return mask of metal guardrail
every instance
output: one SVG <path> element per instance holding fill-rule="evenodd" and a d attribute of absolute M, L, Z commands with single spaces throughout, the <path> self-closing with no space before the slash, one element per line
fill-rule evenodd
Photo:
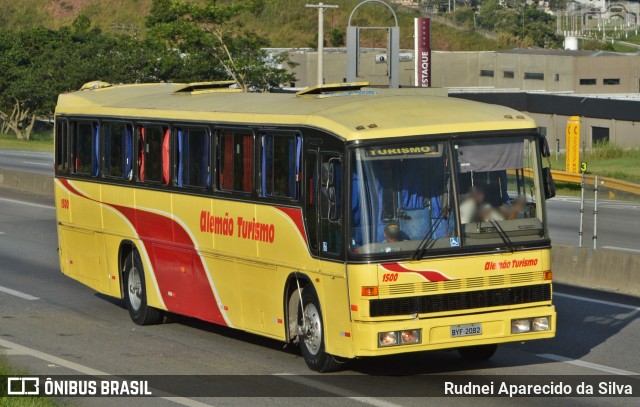
<path fill-rule="evenodd" d="M 599 187 L 603 187 L 609 189 L 628 193 L 640 196 L 640 184 L 633 183 L 612 178 L 598 176 Z M 578 173 L 573 173 L 557 170 L 552 170 L 552 174 L 554 181 L 565 182 L 580 185 L 582 177 L 582 174 Z M 592 186 L 595 182 L 595 174 L 586 174 L 585 177 L 586 184 L 591 184 Z M 524 175 L 529 178 L 532 176 L 532 170 L 527 168 L 524 171 Z"/>
<path fill-rule="evenodd" d="M 638 184 L 606 177 L 598 176 L 599 187 L 604 187 L 610 189 L 629 193 L 637 195 L 640 195 L 640 184 Z M 579 185 L 581 182 L 582 174 L 577 174 L 556 170 L 552 170 L 552 176 L 555 181 L 574 183 Z M 591 174 L 585 174 L 586 184 L 594 184 L 595 180 L 595 175 Z"/>

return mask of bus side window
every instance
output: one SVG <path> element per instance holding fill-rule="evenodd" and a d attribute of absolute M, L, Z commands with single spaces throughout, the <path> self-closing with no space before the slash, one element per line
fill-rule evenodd
<path fill-rule="evenodd" d="M 176 131 L 176 142 L 175 159 L 177 172 L 176 175 L 176 185 L 180 187 L 187 187 L 208 188 L 210 185 L 210 169 L 209 165 L 210 143 L 210 137 L 207 129 L 197 128 L 178 128 Z"/>
<path fill-rule="evenodd" d="M 68 124 L 66 120 L 62 119 L 57 119 L 55 129 L 55 144 L 56 158 L 55 156 L 56 173 L 61 174 L 66 174 L 69 168 L 68 165 Z"/>
<path fill-rule="evenodd" d="M 249 193 L 253 192 L 253 135 L 250 133 L 237 133 L 229 131 L 224 131 L 219 135 L 218 146 L 218 189 L 228 191 L 235 191 Z"/>
<path fill-rule="evenodd" d="M 97 157 L 94 158 L 93 152 L 96 148 L 94 147 L 96 140 L 95 134 L 98 130 L 98 127 L 89 122 L 79 122 L 81 123 L 76 123 L 75 130 L 73 134 L 72 145 L 73 152 L 72 156 L 73 162 L 72 172 L 79 175 L 97 175 L 98 172 Z"/>
<path fill-rule="evenodd" d="M 131 179 L 131 174 L 133 154 L 132 147 L 132 130 L 130 126 L 122 123 L 103 123 L 102 127 L 104 139 L 103 149 L 104 159 L 104 165 L 103 172 L 105 177 L 124 179 Z"/>
<path fill-rule="evenodd" d="M 267 134 L 262 136 L 261 161 L 261 172 L 262 176 L 261 183 L 261 195 L 267 197 L 276 197 L 298 199 L 300 192 L 301 155 L 302 141 L 301 136 L 292 134 Z"/>
<path fill-rule="evenodd" d="M 148 182 L 161 183 L 165 185 L 169 184 L 169 156 L 168 152 L 169 142 L 169 129 L 158 125 L 146 125 L 139 127 L 138 136 L 138 179 L 143 182 Z"/>

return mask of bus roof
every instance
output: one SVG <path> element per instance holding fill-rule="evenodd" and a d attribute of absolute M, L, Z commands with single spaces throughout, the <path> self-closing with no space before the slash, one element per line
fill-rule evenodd
<path fill-rule="evenodd" d="M 337 92 L 326 95 L 297 96 L 293 94 L 271 93 L 237 93 L 216 91 L 206 92 L 180 92 L 188 88 L 188 84 L 138 84 L 111 86 L 79 91 L 60 95 L 55 114 L 99 116 L 176 121 L 188 121 L 211 122 L 223 124 L 238 124 L 310 126 L 325 129 L 349 141 L 399 136 L 523 129 L 536 129 L 536 123 L 528 116 L 509 108 L 442 96 L 430 96 L 424 89 L 378 89 L 368 88 L 361 92 Z"/>

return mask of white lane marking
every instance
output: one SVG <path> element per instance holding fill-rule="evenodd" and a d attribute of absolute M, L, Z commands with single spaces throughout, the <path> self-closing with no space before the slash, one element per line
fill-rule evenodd
<path fill-rule="evenodd" d="M 306 386 L 312 387 L 325 392 L 330 393 L 356 401 L 365 404 L 377 407 L 400 407 L 400 405 L 385 400 L 363 396 L 355 392 L 342 388 L 328 384 L 319 382 L 308 378 L 299 376 L 289 373 L 277 373 L 272 375 Z"/>
<path fill-rule="evenodd" d="M 639 311 L 640 307 L 623 304 L 620 303 L 601 300 L 594 299 L 586 297 L 572 295 L 555 292 L 553 294 L 554 296 L 566 298 L 589 302 L 606 305 L 627 309 L 635 311 Z"/>
<path fill-rule="evenodd" d="M 0 235 L 6 235 L 6 233 L 4 232 L 0 232 Z"/>
<path fill-rule="evenodd" d="M 92 376 L 113 376 L 111 374 L 95 369 L 49 354 L 18 344 L 0 338 L 0 346 L 2 346 L 17 354 L 28 355 L 47 362 L 73 370 L 80 373 Z M 213 406 L 191 399 L 184 397 L 158 397 L 166 400 L 189 407 L 213 407 Z"/>
<path fill-rule="evenodd" d="M 52 163 L 44 163 L 29 161 L 22 161 L 22 163 L 27 164 L 33 165 L 48 166 L 53 165 L 53 161 Z"/>
<path fill-rule="evenodd" d="M 6 198 L 0 198 L 0 202 L 1 201 L 17 204 L 29 206 L 42 208 L 47 209 L 55 209 L 55 206 L 49 205 L 38 204 L 25 201 L 17 200 Z"/>
<path fill-rule="evenodd" d="M 39 298 L 19 291 L 11 289 L 6 287 L 0 286 L 0 292 L 4 292 L 4 293 L 18 297 L 23 299 L 32 301 L 37 300 L 39 300 Z"/>
<path fill-rule="evenodd" d="M 638 375 L 639 373 L 628 371 L 607 366 L 589 362 L 573 359 L 558 355 L 552 354 L 537 354 L 536 356 L 546 359 L 565 363 L 578 366 L 587 368 L 612 374 L 619 375 L 629 376 Z"/>
<path fill-rule="evenodd" d="M 640 250 L 636 249 L 627 248 L 614 246 L 605 246 L 600 248 L 605 249 L 620 251 L 627 252 L 636 253 L 640 254 Z"/>

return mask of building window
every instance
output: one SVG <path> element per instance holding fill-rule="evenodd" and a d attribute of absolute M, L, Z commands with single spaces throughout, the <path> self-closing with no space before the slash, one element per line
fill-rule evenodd
<path fill-rule="evenodd" d="M 219 138 L 218 145 L 218 186 L 221 190 L 242 192 L 249 193 L 253 192 L 253 164 L 254 160 L 253 153 L 253 134 L 249 132 L 241 132 L 223 131 Z"/>
<path fill-rule="evenodd" d="M 494 77 L 494 71 L 492 70 L 480 70 L 480 77 Z"/>
<path fill-rule="evenodd" d="M 506 78 L 510 78 L 510 79 L 514 78 L 514 71 L 503 71 L 503 77 Z"/>
<path fill-rule="evenodd" d="M 596 85 L 596 79 L 580 79 L 580 85 Z"/>
<path fill-rule="evenodd" d="M 539 80 L 544 80 L 544 73 L 537 73 L 525 72 L 524 75 L 524 79 Z"/>
<path fill-rule="evenodd" d="M 555 81 L 558 82 L 559 80 L 559 74 L 555 74 Z"/>
<path fill-rule="evenodd" d="M 605 144 L 609 143 L 609 128 L 592 126 L 592 146 L 599 144 Z"/>
<path fill-rule="evenodd" d="M 261 162 L 262 168 L 261 190 L 262 196 L 298 199 L 299 195 L 299 184 L 301 169 L 301 150 L 302 140 L 300 135 L 288 134 L 267 134 L 262 137 Z"/>
<path fill-rule="evenodd" d="M 180 187 L 187 187 L 208 188 L 210 185 L 210 169 L 209 165 L 210 147 L 210 142 L 209 133 L 206 129 L 200 128 L 178 128 L 176 131 L 177 146 L 175 155 L 176 169 L 176 185 Z"/>
<path fill-rule="evenodd" d="M 607 78 L 603 79 L 603 84 L 606 85 L 619 85 L 620 83 L 620 79 L 618 78 Z"/>

